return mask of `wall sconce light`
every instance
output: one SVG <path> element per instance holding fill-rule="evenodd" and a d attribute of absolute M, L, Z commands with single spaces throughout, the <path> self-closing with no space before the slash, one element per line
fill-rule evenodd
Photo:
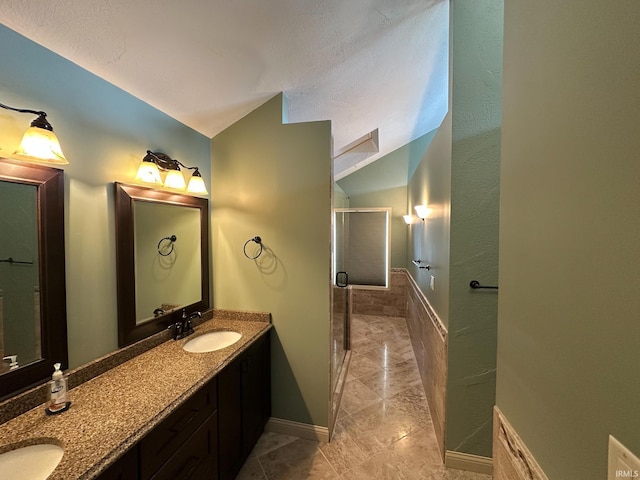
<path fill-rule="evenodd" d="M 189 167 L 163 153 L 157 152 L 152 152 L 147 149 L 147 153 L 143 159 L 138 169 L 136 176 L 136 180 L 153 185 L 162 186 L 174 190 L 186 190 L 186 193 L 208 195 L 205 184 L 197 167 Z M 187 184 L 181 171 L 180 167 L 190 170 L 194 170 Z M 161 176 L 160 170 L 168 172 L 163 183 Z"/>
<path fill-rule="evenodd" d="M 413 215 L 403 215 L 403 219 L 406 224 L 408 225 L 413 223 Z"/>
<path fill-rule="evenodd" d="M 424 221 L 426 217 L 428 217 L 432 210 L 425 205 L 416 205 L 414 208 L 419 218 L 420 218 Z"/>
<path fill-rule="evenodd" d="M 19 109 L 0 103 L 0 107 L 9 110 L 21 113 L 30 113 L 38 116 L 31 124 L 23 136 L 20 146 L 11 157 L 19 160 L 49 163 L 64 165 L 69 163 L 62 152 L 59 142 L 50 123 L 46 120 L 46 112 L 27 109 Z"/>

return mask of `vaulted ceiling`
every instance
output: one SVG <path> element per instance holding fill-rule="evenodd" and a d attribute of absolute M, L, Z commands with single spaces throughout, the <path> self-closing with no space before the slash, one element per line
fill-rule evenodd
<path fill-rule="evenodd" d="M 288 97 L 288 122 L 332 120 L 336 178 L 341 178 L 437 127 L 447 110 L 448 33 L 449 0 L 173 0 L 0 0 L 0 22 L 112 83 L 211 138 L 280 91 Z M 348 149 L 351 154 L 338 155 Z"/>

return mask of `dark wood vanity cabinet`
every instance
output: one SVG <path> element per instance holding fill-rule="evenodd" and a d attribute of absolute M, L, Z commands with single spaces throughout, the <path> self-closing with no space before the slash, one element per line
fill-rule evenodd
<path fill-rule="evenodd" d="M 269 335 L 265 334 L 258 339 L 211 381 L 195 393 L 98 477 L 101 480 L 220 480 L 234 479 L 263 431 L 270 414 L 270 350 Z"/>
<path fill-rule="evenodd" d="M 188 399 L 152 431 L 139 442 L 139 455 L 140 477 L 143 480 L 167 478 L 175 479 L 182 478 L 204 478 L 215 479 L 217 471 L 217 379 L 214 379 Z M 201 471 L 208 474 L 205 478 L 195 474 Z"/>
<path fill-rule="evenodd" d="M 100 474 L 98 478 L 101 480 L 139 480 L 138 471 L 138 449 L 136 445 L 125 453 L 122 457 Z"/>
<path fill-rule="evenodd" d="M 235 478 L 263 431 L 271 412 L 270 371 L 270 348 L 269 335 L 265 334 L 254 343 L 218 375 L 219 447 L 219 464 L 220 480 L 231 480 Z"/>

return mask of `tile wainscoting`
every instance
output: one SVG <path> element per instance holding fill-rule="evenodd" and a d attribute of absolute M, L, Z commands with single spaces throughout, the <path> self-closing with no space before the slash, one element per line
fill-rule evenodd
<path fill-rule="evenodd" d="M 548 479 L 528 449 L 504 416 L 497 406 L 494 409 L 493 446 L 494 470 L 493 475 L 494 480 L 548 480 Z"/>
<path fill-rule="evenodd" d="M 445 453 L 445 416 L 447 373 L 447 330 L 411 276 L 405 273 L 407 298 L 407 309 L 406 320 L 424 389 L 428 402 L 441 455 L 444 461 Z"/>

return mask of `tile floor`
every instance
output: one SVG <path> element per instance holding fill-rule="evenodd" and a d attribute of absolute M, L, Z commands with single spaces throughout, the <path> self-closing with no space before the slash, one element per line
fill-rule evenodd
<path fill-rule="evenodd" d="M 352 356 L 333 440 L 329 443 L 322 443 L 279 434 L 265 432 L 254 449 L 239 475 L 237 480 L 419 480 L 490 480 L 491 476 L 445 468 L 440 458 L 426 398 L 422 387 L 405 320 L 401 318 L 357 315 L 352 318 Z"/>

